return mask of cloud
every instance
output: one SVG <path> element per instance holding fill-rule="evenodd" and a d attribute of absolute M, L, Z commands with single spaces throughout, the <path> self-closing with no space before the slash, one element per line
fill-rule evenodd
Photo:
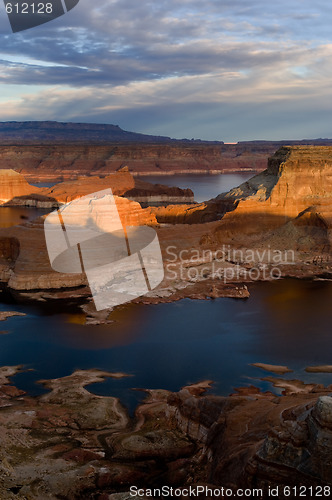
<path fill-rule="evenodd" d="M 128 128 L 181 137 L 181 129 L 188 130 L 186 134 L 199 136 L 194 118 L 203 114 L 202 133 L 214 140 L 219 111 L 219 129 L 223 129 L 227 116 L 227 123 L 244 135 L 246 129 L 251 135 L 254 123 L 258 134 L 267 132 L 256 118 L 243 122 L 243 118 L 259 109 L 262 123 L 270 120 L 279 135 L 282 131 L 281 125 L 284 121 L 279 110 L 294 109 L 300 116 L 313 114 L 312 101 L 321 109 L 325 109 L 323 104 L 331 100 L 331 9 L 326 1 L 281 0 L 277 3 L 268 3 L 264 0 L 208 0 L 204 2 L 196 0 L 162 0 L 158 2 L 126 0 L 101 0 L 93 5 L 86 0 L 82 0 L 70 13 L 47 24 L 15 35 L 9 33 L 8 23 L 3 9 L 0 16 L 1 44 L 0 65 L 0 86 L 12 89 L 3 93 L 2 104 L 2 119 L 42 119 L 112 121 L 112 116 Z M 312 120 L 312 134 L 319 129 L 318 120 Z M 241 118 L 240 107 L 246 110 Z"/>

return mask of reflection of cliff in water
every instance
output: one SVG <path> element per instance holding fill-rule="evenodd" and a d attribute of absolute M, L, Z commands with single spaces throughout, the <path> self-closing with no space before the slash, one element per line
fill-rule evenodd
<path fill-rule="evenodd" d="M 21 224 L 29 220 L 33 220 L 40 216 L 44 215 L 50 211 L 50 209 L 35 208 L 33 207 L 30 208 L 26 207 L 12 207 L 0 206 L 0 227 L 6 228 Z"/>

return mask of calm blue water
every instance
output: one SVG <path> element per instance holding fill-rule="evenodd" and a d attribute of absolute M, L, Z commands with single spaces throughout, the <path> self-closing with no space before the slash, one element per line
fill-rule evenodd
<path fill-rule="evenodd" d="M 143 181 L 162 184 L 170 186 L 176 186 L 182 188 L 189 188 L 193 190 L 195 201 L 200 202 L 208 200 L 241 184 L 253 176 L 253 173 L 236 173 L 232 174 L 206 175 L 190 174 L 192 175 L 157 176 L 146 176 L 138 177 Z"/>
<path fill-rule="evenodd" d="M 114 324 L 101 326 L 85 326 L 78 324 L 81 318 L 69 304 L 67 312 L 60 306 L 46 310 L 41 306 L 26 306 L 0 304 L 2 310 L 14 309 L 28 313 L 25 317 L 11 318 L 1 324 L 1 328 L 9 330 L 10 334 L 0 335 L 0 365 L 11 365 L 22 364 L 34 370 L 14 377 L 18 386 L 36 395 L 44 390 L 34 382 L 40 379 L 69 375 L 75 368 L 98 368 L 110 371 L 123 371 L 133 376 L 120 380 L 108 380 L 101 384 L 94 384 L 90 389 L 99 394 L 109 394 L 118 396 L 132 409 L 141 397 L 141 393 L 135 392 L 130 388 L 158 388 L 177 390 L 183 385 L 206 379 L 215 380 L 213 392 L 226 395 L 233 391 L 234 387 L 253 384 L 264 389 L 271 389 L 270 384 L 257 379 L 271 374 L 249 365 L 256 362 L 287 365 L 296 371 L 287 377 L 332 384 L 332 374 L 308 374 L 303 370 L 307 365 L 332 364 L 331 313 L 332 283 L 291 280 L 259 283 L 251 287 L 251 298 L 246 300 L 220 299 L 201 301 L 184 300 L 175 303 L 143 306 L 130 304 L 118 308 L 113 314 Z"/>

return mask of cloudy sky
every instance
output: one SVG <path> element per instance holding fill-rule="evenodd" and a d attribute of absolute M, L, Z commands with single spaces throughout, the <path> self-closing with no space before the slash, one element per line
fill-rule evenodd
<path fill-rule="evenodd" d="M 36 28 L 13 34 L 2 2 L 0 14 L 0 120 L 50 120 L 117 124 L 126 130 L 175 137 L 232 141 L 260 139 L 290 139 L 332 137 L 332 6 L 330 0 L 278 0 L 274 3 L 263 0 L 109 0 L 80 0 L 79 4 L 64 16 Z"/>

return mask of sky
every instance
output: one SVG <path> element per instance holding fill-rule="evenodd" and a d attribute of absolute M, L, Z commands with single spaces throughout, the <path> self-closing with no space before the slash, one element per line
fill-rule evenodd
<path fill-rule="evenodd" d="M 67 14 L 41 26 L 17 33 L 12 33 L 4 6 L 0 5 L 0 121 L 47 120 L 117 124 L 125 130 L 177 138 L 195 138 L 233 142 L 241 140 L 272 140 L 332 137 L 332 3 L 328 0 L 277 0 L 271 3 L 264 0 L 96 0 L 80 0 L 79 4 Z"/>

